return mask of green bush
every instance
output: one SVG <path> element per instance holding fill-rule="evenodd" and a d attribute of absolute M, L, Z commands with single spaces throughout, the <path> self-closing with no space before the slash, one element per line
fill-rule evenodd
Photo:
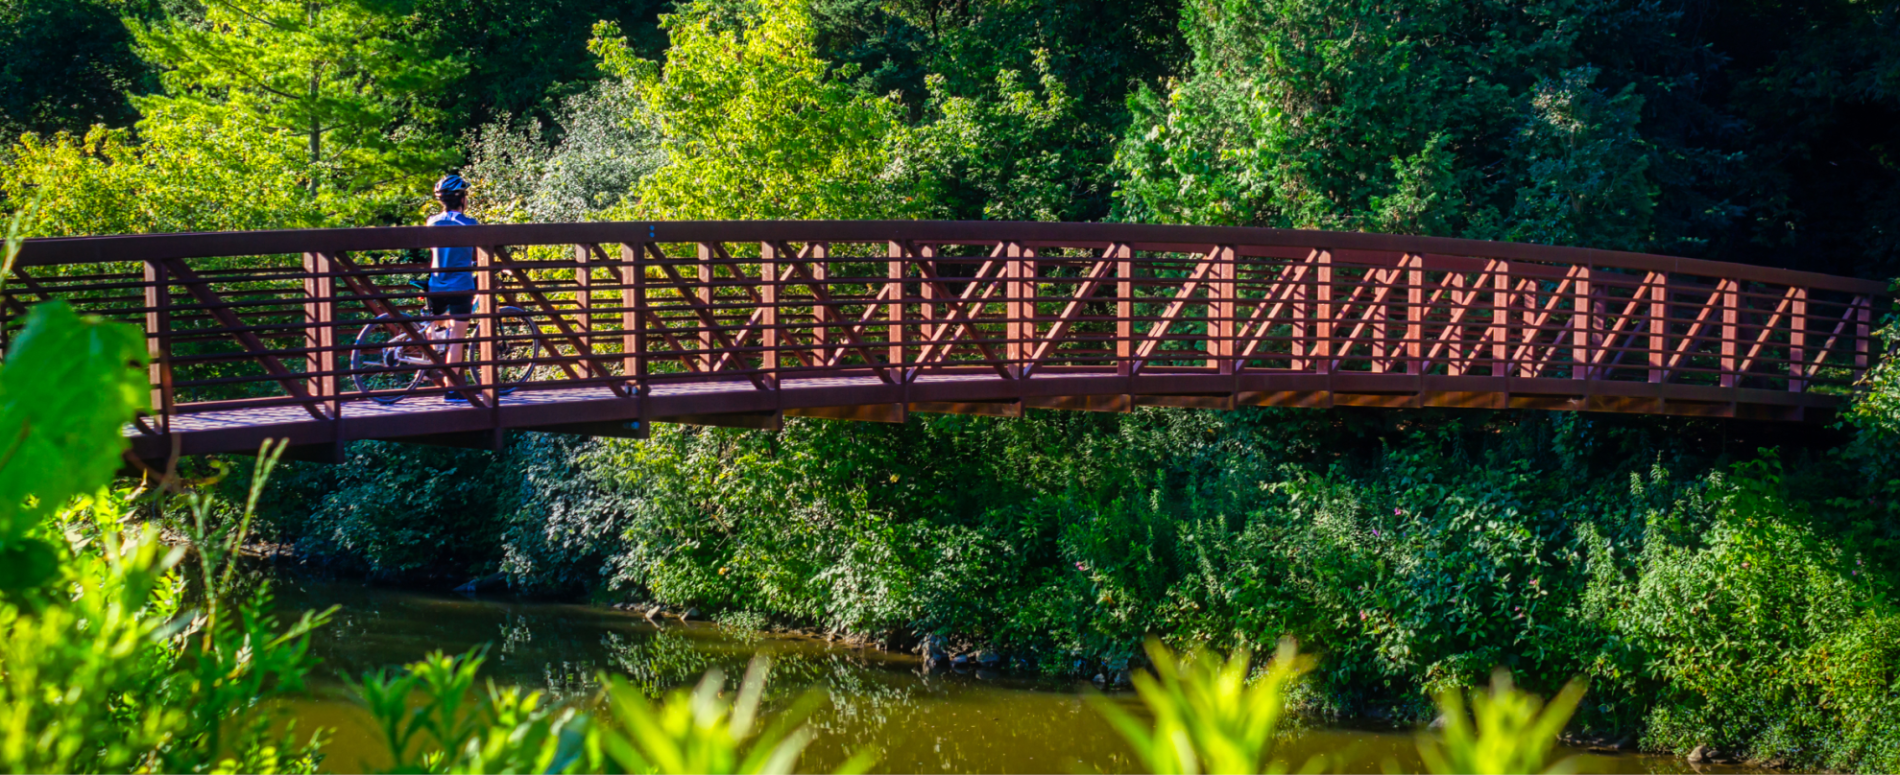
<path fill-rule="evenodd" d="M 234 593 L 230 560 L 249 525 L 256 488 L 238 520 L 208 525 L 209 505 L 202 498 L 107 490 L 127 443 L 121 430 L 145 401 L 144 345 L 134 328 L 76 315 L 65 304 L 56 302 L 33 307 L 0 368 L 0 437 L 8 440 L 0 459 L 0 557 L 7 569 L 0 581 L 0 770 L 11 772 L 213 771 L 310 772 L 317 766 L 321 734 L 302 738 L 272 707 L 278 698 L 299 692 L 313 662 L 306 637 L 328 614 L 310 614 L 286 628 L 275 620 L 267 584 L 244 596 Z M 155 525 L 134 523 L 130 512 L 155 499 L 161 509 L 193 505 L 190 535 L 198 571 L 197 609 L 187 610 L 183 547 L 166 548 Z"/>

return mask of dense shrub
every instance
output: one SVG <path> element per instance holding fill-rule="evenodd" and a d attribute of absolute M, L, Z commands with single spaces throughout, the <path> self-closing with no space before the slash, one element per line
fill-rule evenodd
<path fill-rule="evenodd" d="M 467 572 L 492 565 L 502 528 L 495 505 L 498 494 L 492 483 L 506 477 L 492 454 L 455 448 L 406 446 L 382 442 L 362 442 L 351 447 L 345 464 L 338 466 L 309 465 L 292 468 L 275 483 L 281 494 L 268 500 L 263 512 L 269 523 L 266 530 L 293 542 L 314 559 L 387 576 L 411 575 L 421 572 Z"/>

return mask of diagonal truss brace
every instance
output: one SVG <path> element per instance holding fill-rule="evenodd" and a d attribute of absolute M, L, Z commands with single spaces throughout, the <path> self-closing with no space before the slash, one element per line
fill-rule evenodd
<path fill-rule="evenodd" d="M 207 312 L 225 326 L 245 350 L 251 353 L 272 377 L 316 419 L 327 421 L 333 419 L 320 400 L 309 392 L 304 383 L 304 375 L 291 371 L 280 361 L 254 332 L 250 331 L 218 292 L 212 289 L 210 284 L 180 259 L 162 259 L 161 262 L 195 300 L 205 307 Z"/>

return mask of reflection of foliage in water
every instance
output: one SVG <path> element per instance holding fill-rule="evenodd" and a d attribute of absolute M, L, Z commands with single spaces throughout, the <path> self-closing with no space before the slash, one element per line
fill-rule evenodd
<path fill-rule="evenodd" d="M 584 654 L 562 658 L 547 653 L 551 645 L 555 654 L 568 655 L 579 651 L 580 634 L 567 637 L 549 637 L 546 628 L 548 618 L 509 613 L 500 627 L 502 634 L 498 650 L 500 661 L 512 663 L 519 672 L 521 667 L 539 665 L 541 676 L 539 689 L 556 702 L 589 697 L 602 688 L 597 678 L 602 666 L 599 660 Z M 522 680 L 518 671 L 514 679 L 526 686 L 534 683 Z"/>
<path fill-rule="evenodd" d="M 610 669 L 628 679 L 629 683 L 651 698 L 669 689 L 694 683 L 707 670 L 717 665 L 730 675 L 743 674 L 735 671 L 732 664 L 715 664 L 708 654 L 695 647 L 693 643 L 681 635 L 662 630 L 649 636 L 630 638 L 616 632 L 607 632 L 600 641 L 610 652 Z M 742 671 L 743 663 L 737 666 Z"/>
<path fill-rule="evenodd" d="M 831 706 L 808 721 L 816 735 L 861 743 L 875 740 L 885 719 L 903 715 L 925 695 L 943 693 L 932 681 L 917 682 L 906 673 L 880 670 L 852 652 L 803 649 L 794 644 L 756 637 L 736 642 L 723 639 L 700 639 L 678 631 L 664 629 L 650 634 L 627 635 L 617 632 L 604 633 L 600 642 L 610 652 L 609 669 L 650 697 L 671 689 L 695 684 L 706 671 L 717 668 L 729 676 L 742 675 L 753 654 L 766 653 L 773 661 L 765 698 L 767 708 L 780 709 L 811 688 L 824 688 L 833 699 Z"/>

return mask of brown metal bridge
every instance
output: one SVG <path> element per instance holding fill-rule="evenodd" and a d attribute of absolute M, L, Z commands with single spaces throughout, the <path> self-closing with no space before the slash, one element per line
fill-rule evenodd
<path fill-rule="evenodd" d="M 304 457 L 335 459 L 345 442 L 364 438 L 497 447 L 507 429 L 640 436 L 653 421 L 775 429 L 785 414 L 900 423 L 912 412 L 1018 416 L 1025 407 L 1120 412 L 1147 405 L 1227 409 L 1246 405 L 1515 408 L 1809 420 L 1832 413 L 1876 355 L 1870 335 L 1874 307 L 1887 303 L 1884 283 L 1794 271 L 1643 254 L 1436 238 L 1242 228 L 1071 223 L 778 221 L 613 223 L 381 228 L 67 238 L 28 241 L 3 297 L 7 331 L 36 300 L 66 298 L 83 311 L 142 324 L 152 344 L 153 412 L 127 430 L 140 458 L 255 450 L 264 438 L 287 438 Z M 467 338 L 471 369 L 425 369 L 439 379 L 390 404 L 397 391 L 363 393 L 391 375 L 363 341 L 420 334 L 421 293 L 409 287 L 436 246 L 475 246 L 480 332 Z M 504 314 L 527 322 L 530 349 L 502 335 Z M 440 400 L 446 387 L 467 391 L 469 404 Z M 416 347 L 434 365 L 446 358 L 438 348 Z"/>

